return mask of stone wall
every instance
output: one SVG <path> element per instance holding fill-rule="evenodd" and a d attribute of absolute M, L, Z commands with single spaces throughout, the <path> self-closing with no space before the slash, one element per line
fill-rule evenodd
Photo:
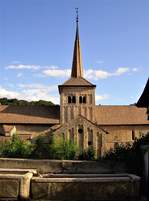
<path fill-rule="evenodd" d="M 123 144 L 128 143 L 133 143 L 136 138 L 138 139 L 139 138 L 145 135 L 149 132 L 149 125 L 127 125 L 123 126 L 119 125 L 111 126 L 112 125 L 108 126 L 101 126 L 109 133 L 105 135 L 104 140 L 104 152 L 108 152 L 107 151 L 114 148 L 115 146 L 115 145 L 123 143 Z"/>
<path fill-rule="evenodd" d="M 1 158 L 0 161 L 0 168 L 10 168 L 33 169 L 37 169 L 38 172 L 43 173 L 85 173 L 83 174 L 90 173 L 99 173 L 97 174 L 106 173 L 122 173 L 126 172 L 126 170 L 124 164 L 117 163 L 113 163 L 110 161 L 105 162 L 99 161 L 100 162 L 92 161 L 85 161 L 65 160 L 42 160 L 22 159 L 15 159 L 5 158 Z"/>
<path fill-rule="evenodd" d="M 50 125 L 39 125 L 41 124 L 33 125 L 35 124 L 31 125 L 27 124 L 29 125 L 16 125 L 16 130 L 19 135 L 30 134 L 34 137 L 39 135 L 40 134 L 45 133 L 50 127 Z"/>
<path fill-rule="evenodd" d="M 131 175 L 96 175 L 96 177 L 75 177 L 76 176 L 71 177 L 61 178 L 62 177 L 56 178 L 33 178 L 31 182 L 31 191 L 32 199 L 35 200 L 52 200 L 59 201 L 57 200 L 65 201 L 65 200 L 69 201 L 73 200 L 74 201 L 82 200 L 80 201 L 93 201 L 108 200 L 127 201 L 125 200 L 133 201 L 138 199 L 139 197 L 139 178 L 135 176 Z"/>
<path fill-rule="evenodd" d="M 34 170 L 26 170 L 27 172 L 23 175 L 19 173 L 14 174 L 13 169 L 11 173 L 9 168 L 9 173 L 0 174 L 0 200 L 41 200 L 66 201 L 64 200 L 71 201 L 73 198 L 73 201 L 79 201 L 77 200 L 86 201 L 114 200 L 123 201 L 129 200 L 130 201 L 138 200 L 140 196 L 140 178 L 134 175 L 126 174 L 69 174 L 65 175 L 61 174 L 54 174 L 50 175 L 46 178 L 40 175 L 41 176 L 34 175 Z"/>
<path fill-rule="evenodd" d="M 80 114 L 84 116 L 88 119 L 92 121 L 94 121 L 94 116 L 95 98 L 95 88 L 93 87 L 85 87 L 81 86 L 79 87 L 64 87 L 61 89 L 60 98 L 60 120 L 61 124 L 71 121 L 71 120 L 76 118 Z M 68 103 L 68 96 L 75 96 L 76 98 L 76 103 Z M 81 96 L 85 96 L 86 98 L 86 103 L 84 104 L 80 104 L 79 101 L 79 97 Z"/>

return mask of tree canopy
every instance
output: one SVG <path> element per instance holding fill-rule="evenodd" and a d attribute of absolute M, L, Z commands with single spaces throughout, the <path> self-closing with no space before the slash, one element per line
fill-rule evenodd
<path fill-rule="evenodd" d="M 24 106 L 29 105 L 45 105 L 50 106 L 48 105 L 53 105 L 55 104 L 50 101 L 41 100 L 37 101 L 28 101 L 24 100 L 12 99 L 4 98 L 0 98 L 0 105 L 26 105 Z"/>

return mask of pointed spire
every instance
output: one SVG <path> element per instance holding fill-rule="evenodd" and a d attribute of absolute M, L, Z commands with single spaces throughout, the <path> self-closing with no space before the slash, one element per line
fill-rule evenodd
<path fill-rule="evenodd" d="M 83 77 L 83 68 L 82 63 L 81 50 L 80 46 L 79 33 L 79 28 L 78 24 L 79 20 L 78 13 L 78 8 L 76 8 L 76 34 L 74 46 L 73 58 L 72 67 L 71 77 L 76 77 L 74 78 Z"/>

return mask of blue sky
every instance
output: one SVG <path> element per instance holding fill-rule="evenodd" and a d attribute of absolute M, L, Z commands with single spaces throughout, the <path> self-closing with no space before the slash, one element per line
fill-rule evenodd
<path fill-rule="evenodd" d="M 79 7 L 79 24 L 82 53 L 86 79 L 97 85 L 96 94 L 96 104 L 130 104 L 136 102 L 141 94 L 149 74 L 149 4 L 149 0 L 12 0 L 0 0 L 0 97 L 14 98 L 32 100 L 44 99 L 59 103 L 59 96 L 57 88 L 57 84 L 62 84 L 69 76 L 71 67 L 75 32 L 75 8 Z"/>

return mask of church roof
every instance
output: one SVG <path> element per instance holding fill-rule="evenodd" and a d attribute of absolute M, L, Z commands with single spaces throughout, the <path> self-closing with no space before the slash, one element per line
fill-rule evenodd
<path fill-rule="evenodd" d="M 136 106 L 96 106 L 95 113 L 96 123 L 100 125 L 140 125 L 149 124 L 149 122 L 146 108 L 139 108 Z"/>
<path fill-rule="evenodd" d="M 60 114 L 60 110 L 59 106 L 23 106 L 5 105 L 0 105 L 0 124 L 55 124 L 59 123 Z"/>
<path fill-rule="evenodd" d="M 0 105 L 0 124 L 54 124 L 59 124 L 60 122 L 60 110 L 59 106 L 26 106 Z M 95 111 L 95 115 L 96 123 L 101 126 L 112 125 L 142 125 L 149 124 L 149 122 L 146 108 L 139 108 L 136 106 L 106 106 L 100 105 L 102 106 L 96 106 Z"/>
<path fill-rule="evenodd" d="M 137 106 L 140 107 L 148 107 L 149 105 L 149 78 L 148 80 L 145 87 L 143 92 L 137 103 Z"/>
<path fill-rule="evenodd" d="M 82 77 L 76 78 L 71 77 L 70 79 L 69 79 L 61 85 L 59 85 L 59 87 L 62 86 L 66 87 L 65 86 L 67 87 L 68 86 L 85 86 L 96 87 L 96 85 L 94 85 Z"/>

